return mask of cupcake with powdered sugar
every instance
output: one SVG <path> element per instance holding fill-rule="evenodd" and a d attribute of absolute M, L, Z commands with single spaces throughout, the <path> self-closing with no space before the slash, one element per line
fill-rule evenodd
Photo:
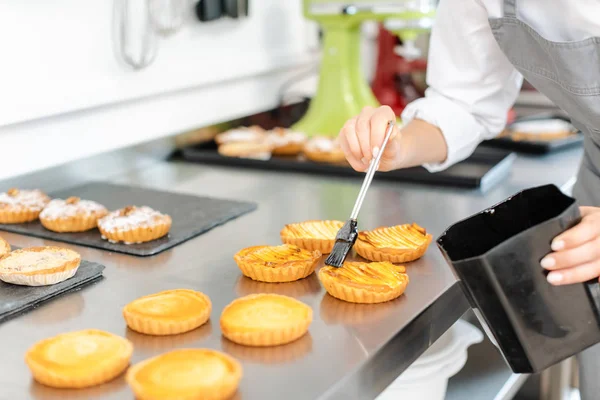
<path fill-rule="evenodd" d="M 42 211 L 39 216 L 41 224 L 47 229 L 56 232 L 83 232 L 95 228 L 98 220 L 106 215 L 108 211 L 104 206 L 96 202 L 88 200 L 82 200 L 77 197 L 70 197 L 66 199 L 55 199 L 49 202 L 47 206 Z"/>
<path fill-rule="evenodd" d="M 130 244 L 147 242 L 158 239 L 168 234 L 172 223 L 171 217 L 146 206 L 137 207 L 135 206 L 129 206 L 110 213 L 98 221 L 98 226 L 103 238 L 113 243 L 122 242 L 126 244 Z"/>

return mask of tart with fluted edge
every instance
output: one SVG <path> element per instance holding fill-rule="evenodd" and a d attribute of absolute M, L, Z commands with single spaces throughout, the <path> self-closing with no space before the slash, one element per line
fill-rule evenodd
<path fill-rule="evenodd" d="M 7 242 L 2 238 L 0 236 L 0 258 L 5 255 L 11 252 L 11 247 L 8 242 Z"/>
<path fill-rule="evenodd" d="M 253 159 L 262 160 L 270 160 L 272 153 L 272 145 L 266 141 L 260 142 L 234 142 L 222 144 L 218 148 L 218 153 L 223 156 L 228 157 Z"/>
<path fill-rule="evenodd" d="M 326 255 L 331 252 L 335 243 L 335 238 L 339 230 L 344 224 L 343 222 L 334 220 L 310 220 L 304 222 L 288 224 L 281 230 L 280 235 L 283 243 L 295 245 L 301 248 L 311 251 L 317 250 Z"/>
<path fill-rule="evenodd" d="M 0 280 L 8 283 L 27 286 L 42 286 L 55 284 L 68 279 L 75 275 L 79 267 L 81 260 L 81 256 L 73 250 L 52 246 L 36 247 L 20 249 L 11 252 L 0 258 Z"/>
<path fill-rule="evenodd" d="M 141 297 L 126 305 L 123 309 L 123 316 L 129 328 L 137 332 L 152 335 L 172 335 L 190 331 L 199 327 L 208 321 L 211 312 L 212 304 L 208 296 L 200 292 L 187 289 L 176 289 L 164 291 Z"/>
<path fill-rule="evenodd" d="M 54 199 L 49 202 L 42 211 L 39 216 L 41 224 L 47 229 L 56 232 L 84 232 L 96 228 L 98 220 L 108 214 L 108 210 L 102 205 L 94 201 L 88 200 L 82 200 L 77 197 L 70 197 L 66 199 Z"/>
<path fill-rule="evenodd" d="M 346 158 L 340 146 L 338 139 L 320 136 L 316 136 L 307 141 L 303 149 L 304 156 L 312 161 L 322 163 L 332 163 L 336 164 L 345 162 Z"/>
<path fill-rule="evenodd" d="M 401 263 L 413 261 L 422 257 L 426 251 L 432 240 L 432 235 L 427 233 L 425 229 L 414 223 L 387 227 L 382 227 L 369 231 L 360 232 L 354 247 L 357 253 L 362 257 L 370 261 L 388 261 L 394 263 Z"/>
<path fill-rule="evenodd" d="M 301 153 L 307 140 L 307 136 L 303 133 L 294 131 L 290 129 L 282 128 L 277 127 L 267 133 L 267 141 L 273 146 L 272 153 L 273 155 L 284 156 L 293 156 Z"/>
<path fill-rule="evenodd" d="M 220 133 L 215 136 L 215 142 L 219 145 L 231 143 L 240 143 L 263 142 L 266 138 L 267 135 L 265 130 L 257 125 L 254 125 L 249 127 L 238 127 L 230 129 L 224 132 Z"/>
<path fill-rule="evenodd" d="M 243 374 L 241 364 L 233 358 L 228 355 L 218 351 L 207 349 L 177 349 L 146 360 L 132 366 L 126 374 L 126 379 L 138 400 L 163 400 L 180 399 L 225 400 L 231 398 L 236 392 Z"/>
<path fill-rule="evenodd" d="M 242 345 L 253 346 L 274 346 L 289 343 L 305 335 L 312 321 L 313 313 L 309 306 L 293 298 L 275 294 L 255 294 L 236 299 L 224 308 L 220 320 L 220 324 L 223 335 L 231 341 Z"/>
<path fill-rule="evenodd" d="M 330 266 L 325 266 L 319 270 L 318 276 L 326 291 L 332 296 L 345 301 L 356 303 L 380 303 L 392 300 L 403 294 L 409 282 L 405 267 L 395 265 L 389 262 L 345 262 L 342 267 L 338 268 Z"/>
<path fill-rule="evenodd" d="M 244 275 L 254 280 L 265 282 L 290 282 L 302 279 L 313 273 L 316 266 L 322 255 L 320 251 L 308 251 L 294 245 L 286 244 L 278 246 L 255 246 L 244 249 L 234 255 L 234 259 Z"/>
<path fill-rule="evenodd" d="M 39 190 L 21 190 L 16 188 L 12 188 L 6 192 L 0 193 L 0 224 L 17 224 L 29 222 L 37 220 L 40 213 L 51 199 L 43 192 Z"/>
<path fill-rule="evenodd" d="M 167 235 L 171 227 L 172 221 L 171 217 L 158 211 L 146 206 L 129 206 L 112 212 L 98 220 L 98 226 L 103 238 L 113 243 L 122 242 L 126 244 L 142 243 L 147 242 L 161 238 Z"/>
<path fill-rule="evenodd" d="M 70 388 L 75 389 L 95 386 L 112 380 L 125 371 L 129 364 L 133 349 L 131 342 L 126 339 L 108 332 L 92 329 L 65 333 L 41 341 L 33 345 L 26 353 L 25 360 L 35 380 L 44 385 L 56 388 Z"/>

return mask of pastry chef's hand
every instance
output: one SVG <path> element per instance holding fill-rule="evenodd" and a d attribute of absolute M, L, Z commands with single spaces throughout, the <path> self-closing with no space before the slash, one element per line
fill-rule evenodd
<path fill-rule="evenodd" d="M 556 237 L 552 243 L 552 253 L 542 259 L 541 266 L 550 271 L 547 278 L 551 284 L 561 285 L 584 282 L 600 277 L 600 207 L 580 207 L 582 221 L 576 226 Z"/>

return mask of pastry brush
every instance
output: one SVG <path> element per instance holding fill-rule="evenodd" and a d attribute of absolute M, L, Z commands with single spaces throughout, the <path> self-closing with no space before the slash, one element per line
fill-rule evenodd
<path fill-rule="evenodd" d="M 389 120 L 386 133 L 380 149 L 371 161 L 349 220 L 344 225 L 337 233 L 335 243 L 331 253 L 326 259 L 325 264 L 336 267 L 341 267 L 354 244 L 358 236 L 357 223 L 357 218 L 364 199 L 369 188 L 376 170 L 377 170 L 383 153 L 393 131 L 394 125 L 394 120 Z"/>

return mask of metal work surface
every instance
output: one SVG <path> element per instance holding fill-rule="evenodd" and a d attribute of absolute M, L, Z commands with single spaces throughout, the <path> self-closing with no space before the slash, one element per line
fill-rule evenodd
<path fill-rule="evenodd" d="M 48 191 L 63 189 L 91 178 L 150 187 L 177 192 L 258 202 L 257 210 L 154 257 L 142 258 L 0 232 L 13 246 L 56 245 L 72 247 L 81 253 L 82 258 L 106 265 L 104 279 L 80 291 L 62 296 L 26 314 L 0 325 L 0 399 L 125 399 L 133 397 L 123 378 L 95 388 L 76 391 L 63 391 L 47 388 L 34 382 L 23 360 L 26 349 L 37 341 L 63 332 L 88 328 L 103 329 L 129 338 L 134 345 L 133 363 L 175 348 L 204 347 L 226 351 L 242 362 L 245 373 L 236 399 L 372 399 L 386 387 L 466 311 L 468 306 L 450 270 L 433 243 L 423 259 L 407 266 L 410 280 L 406 293 L 398 300 L 378 305 L 357 305 L 336 300 L 326 295 L 314 274 L 304 280 L 287 284 L 269 284 L 254 282 L 242 276 L 233 260 L 234 253 L 247 246 L 280 243 L 279 232 L 284 224 L 309 219 L 347 219 L 360 186 L 360 181 L 264 171 L 251 171 L 178 163 L 140 161 L 139 154 L 124 151 L 47 171 L 21 179 L 0 183 L 0 191 L 12 186 L 29 187 L 35 186 Z M 359 228 L 364 229 L 417 221 L 436 237 L 449 225 L 526 187 L 551 182 L 562 185 L 575 173 L 580 149 L 541 158 L 517 158 L 510 179 L 486 194 L 474 191 L 374 181 L 359 217 Z M 256 292 L 272 292 L 294 296 L 314 309 L 314 320 L 308 335 L 289 345 L 262 349 L 248 348 L 232 344 L 221 337 L 218 318 L 224 306 L 237 297 Z M 121 314 L 124 305 L 140 296 L 172 288 L 193 288 L 209 295 L 214 305 L 209 324 L 191 332 L 171 337 L 150 337 L 128 331 Z"/>

